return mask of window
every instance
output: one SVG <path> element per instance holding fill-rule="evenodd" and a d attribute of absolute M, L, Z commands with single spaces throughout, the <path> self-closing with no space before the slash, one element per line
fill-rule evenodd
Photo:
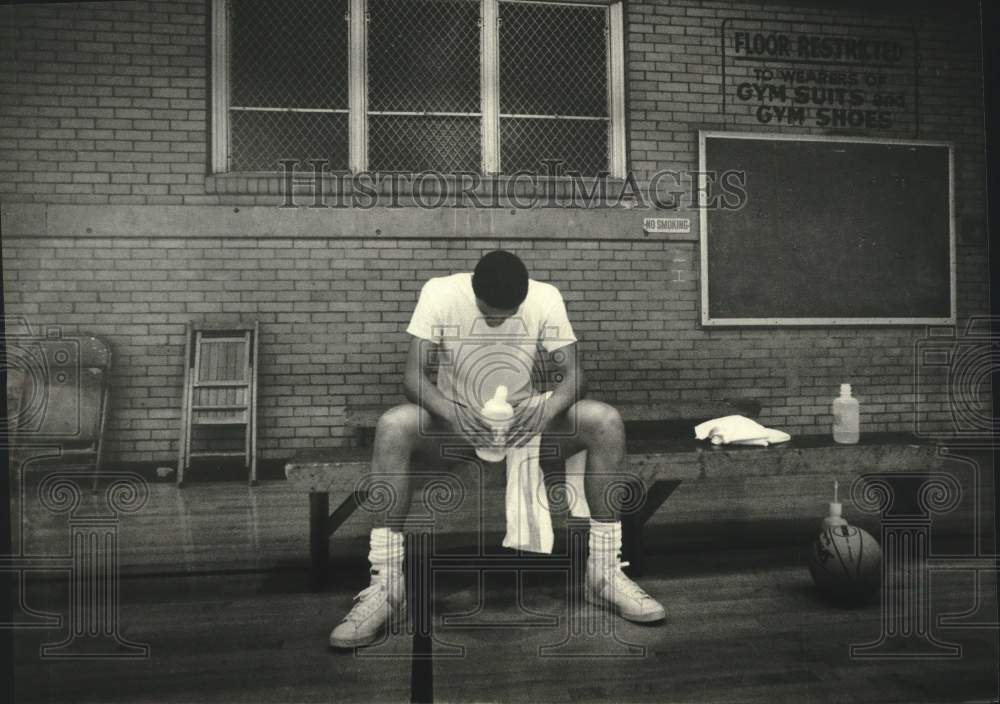
<path fill-rule="evenodd" d="M 518 2 L 500 2 L 499 55 L 500 167 L 503 172 L 538 169 L 539 160 L 554 159 L 565 162 L 567 169 L 592 174 L 608 169 L 609 108 L 608 101 L 608 46 L 606 26 L 607 8 Z"/>
<path fill-rule="evenodd" d="M 478 0 L 368 0 L 367 75 L 368 97 L 368 168 L 374 171 L 474 171 L 479 169 L 481 152 L 480 37 L 480 5 Z"/>
<path fill-rule="evenodd" d="M 545 0 L 213 0 L 213 171 L 218 172 L 278 172 L 281 160 L 325 160 L 332 170 L 478 172 L 489 174 L 542 170 L 544 160 L 560 161 L 566 171 L 624 176 L 624 83 L 622 6 L 618 0 L 578 0 L 574 3 Z"/>
<path fill-rule="evenodd" d="M 347 0 L 280 0 L 231 0 L 229 4 L 229 169 L 233 171 L 268 171 L 276 169 L 279 160 L 299 155 L 330 160 L 331 169 L 346 169 L 348 165 L 348 73 Z"/>

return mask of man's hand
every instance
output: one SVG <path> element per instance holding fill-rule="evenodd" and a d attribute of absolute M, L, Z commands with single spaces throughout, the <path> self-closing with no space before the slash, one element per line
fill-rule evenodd
<path fill-rule="evenodd" d="M 493 444 L 493 428 L 479 411 L 459 402 L 451 402 L 448 407 L 449 411 L 445 418 L 448 423 L 457 431 L 475 448 L 487 447 Z"/>
<path fill-rule="evenodd" d="M 514 416 L 507 433 L 506 447 L 520 447 L 528 443 L 532 437 L 542 432 L 551 420 L 544 397 L 540 395 L 533 395 L 524 400 L 514 408 Z"/>

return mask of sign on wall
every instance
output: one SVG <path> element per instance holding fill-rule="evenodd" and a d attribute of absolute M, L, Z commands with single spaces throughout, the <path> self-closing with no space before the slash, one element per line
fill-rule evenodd
<path fill-rule="evenodd" d="M 691 222 L 689 218 L 662 218 L 648 217 L 643 219 L 643 229 L 646 233 L 669 234 L 687 234 L 691 233 Z"/>
<path fill-rule="evenodd" d="M 736 125 L 754 127 L 763 125 L 855 130 L 915 134 L 919 131 L 919 92 L 917 74 L 917 42 L 914 30 L 897 27 L 872 27 L 791 22 L 729 19 L 723 22 L 723 113 Z"/>

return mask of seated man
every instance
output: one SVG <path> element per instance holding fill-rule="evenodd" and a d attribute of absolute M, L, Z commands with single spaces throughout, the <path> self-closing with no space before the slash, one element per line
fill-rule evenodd
<path fill-rule="evenodd" d="M 621 525 L 611 506 L 610 475 L 624 471 L 626 460 L 624 425 L 617 411 L 605 403 L 581 398 L 584 386 L 573 333 L 560 292 L 554 286 L 530 279 L 523 261 L 507 251 L 494 251 L 482 257 L 473 272 L 430 279 L 423 287 L 407 331 L 412 337 L 403 386 L 409 402 L 388 410 L 377 423 L 371 471 L 395 499 L 394 506 L 385 513 L 385 524 L 372 529 L 370 541 L 371 584 L 356 597 L 356 605 L 330 635 L 331 646 L 349 648 L 372 644 L 388 620 L 405 614 L 402 526 L 411 503 L 411 457 L 440 458 L 442 442 L 484 447 L 491 443 L 492 428 L 479 411 L 500 385 L 506 386 L 516 413 L 506 439 L 508 446 L 522 445 L 541 432 L 542 442 L 557 445 L 562 459 L 586 449 L 585 495 L 591 512 L 589 555 L 585 581 L 586 599 L 636 622 L 650 622 L 665 619 L 664 608 L 621 571 Z M 532 361 L 538 352 L 556 369 L 551 396 L 539 396 L 532 388 Z M 434 358 L 439 359 L 436 384 L 431 379 Z"/>

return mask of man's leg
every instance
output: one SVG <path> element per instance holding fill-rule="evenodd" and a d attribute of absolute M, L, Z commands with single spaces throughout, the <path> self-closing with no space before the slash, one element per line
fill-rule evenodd
<path fill-rule="evenodd" d="M 660 621 L 666 616 L 663 607 L 623 573 L 621 558 L 621 523 L 614 497 L 617 490 L 616 483 L 627 468 L 624 424 L 619 413 L 612 406 L 599 401 L 585 399 L 577 402 L 551 423 L 544 433 L 542 443 L 558 443 L 561 458 L 567 459 L 583 449 L 587 451 L 585 491 L 591 514 L 589 552 L 585 589 L 586 597 L 589 601 L 616 611 L 629 620 L 640 622 Z"/>
<path fill-rule="evenodd" d="M 542 444 L 558 444 L 561 458 L 567 459 L 582 450 L 587 450 L 587 460 L 585 480 L 585 491 L 592 518 L 601 521 L 613 521 L 619 518 L 611 500 L 615 475 L 619 476 L 626 470 L 626 454 L 624 425 L 620 415 L 611 405 L 598 401 L 585 399 L 575 403 L 564 413 L 553 420 L 543 433 Z"/>
<path fill-rule="evenodd" d="M 377 489 L 384 490 L 389 504 L 385 511 L 377 514 L 376 523 L 396 530 L 401 529 L 408 514 L 412 499 L 411 462 L 414 455 L 428 456 L 436 452 L 442 429 L 430 413 L 416 404 L 408 403 L 393 407 L 383 414 L 376 425 L 371 472 L 372 481 Z"/>
<path fill-rule="evenodd" d="M 335 647 L 348 648 L 364 646 L 375 641 L 388 620 L 405 617 L 406 605 L 405 585 L 402 570 L 404 551 L 403 528 L 412 498 L 412 459 L 416 454 L 430 458 L 437 457 L 441 430 L 432 416 L 424 409 L 414 404 L 402 404 L 389 410 L 381 416 L 376 427 L 369 491 L 372 503 L 384 509 L 375 514 L 375 527 L 371 530 L 369 558 L 371 565 L 371 585 L 356 596 L 356 604 L 347 616 L 330 634 L 330 644 Z"/>

